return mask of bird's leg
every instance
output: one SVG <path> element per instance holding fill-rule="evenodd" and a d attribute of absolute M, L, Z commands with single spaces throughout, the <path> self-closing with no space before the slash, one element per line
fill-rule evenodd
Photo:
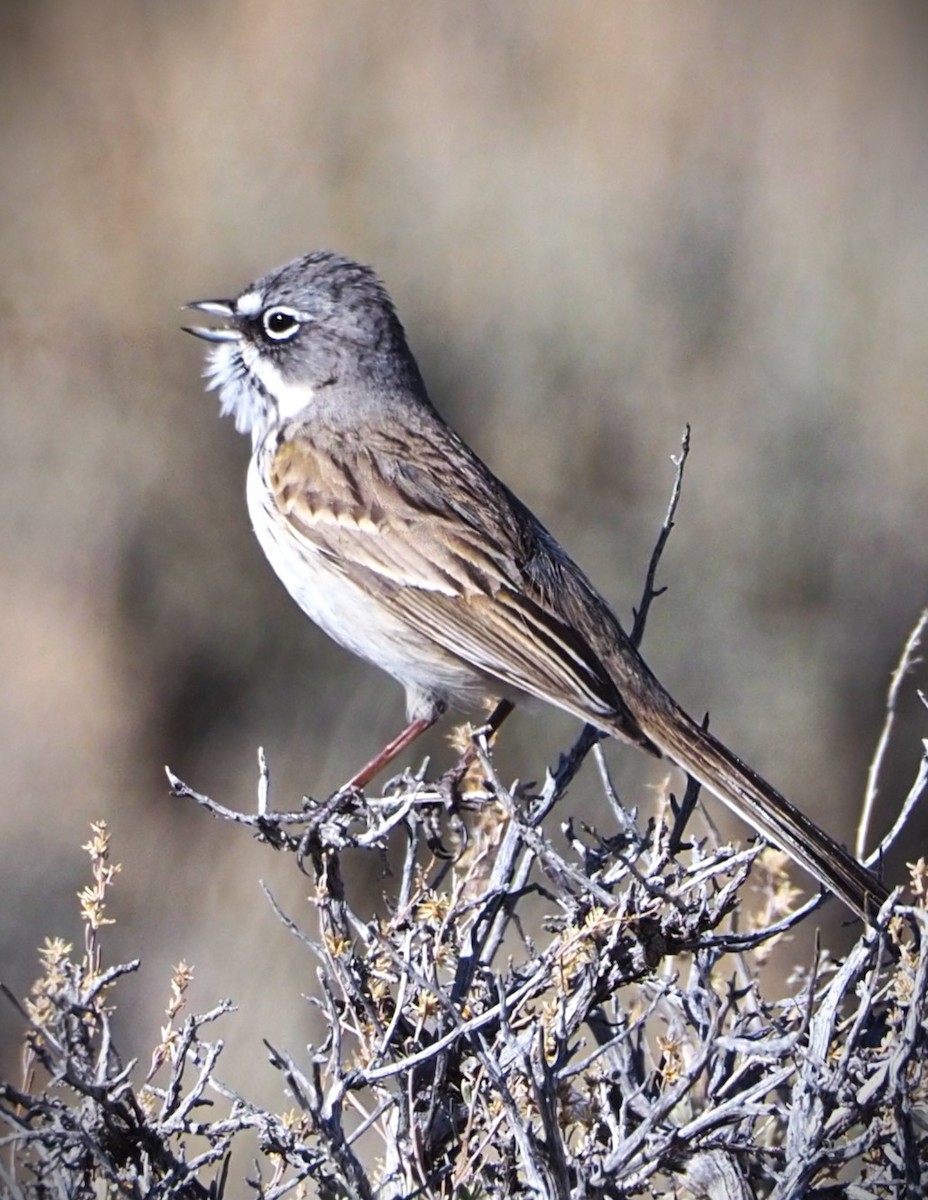
<path fill-rule="evenodd" d="M 419 718 L 412 721 L 373 758 L 352 777 L 341 790 L 362 789 L 422 734 L 434 724 L 440 714 L 430 718 Z"/>
<path fill-rule="evenodd" d="M 484 724 L 476 729 L 475 733 L 487 731 L 488 740 L 496 734 L 505 720 L 514 710 L 514 704 L 506 699 L 502 699 L 497 704 Z M 468 763 L 472 761 L 476 753 L 472 745 L 465 754 L 465 758 Z"/>
<path fill-rule="evenodd" d="M 372 759 L 345 784 L 342 790 L 362 789 L 422 734 L 432 726 L 440 714 L 434 717 L 414 719 Z M 500 700 L 482 727 L 492 737 L 515 707 L 509 700 Z M 460 780 L 476 756 L 475 747 L 470 745 L 458 765 L 450 773 Z"/>
<path fill-rule="evenodd" d="M 453 796 L 461 781 L 476 758 L 476 747 L 472 740 L 457 764 L 443 775 L 440 781 L 441 786 L 446 787 Z M 485 722 L 474 730 L 474 734 L 485 732 L 489 740 L 495 735 L 505 720 L 514 709 L 514 704 L 510 700 L 502 699 L 496 705 Z"/>

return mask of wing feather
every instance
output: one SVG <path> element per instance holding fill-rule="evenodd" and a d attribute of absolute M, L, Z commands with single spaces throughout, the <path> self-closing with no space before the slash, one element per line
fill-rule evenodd
<path fill-rule="evenodd" d="M 520 503 L 446 427 L 437 446 L 434 427 L 417 440 L 410 430 L 401 441 L 373 430 L 348 438 L 312 427 L 304 433 L 287 429 L 268 469 L 268 481 L 280 510 L 309 551 L 322 554 L 334 568 L 375 594 L 389 611 L 482 673 L 589 719 L 608 718 L 636 740 L 643 740 L 596 650 L 581 630 L 601 626 L 604 613 L 623 635 L 610 611 L 577 570 L 564 571 L 558 546 Z"/>

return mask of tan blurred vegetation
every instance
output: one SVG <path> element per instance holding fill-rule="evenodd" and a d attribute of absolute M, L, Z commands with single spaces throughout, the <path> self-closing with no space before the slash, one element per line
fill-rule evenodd
<path fill-rule="evenodd" d="M 267 746 L 277 806 L 332 790 L 400 725 L 401 690 L 328 644 L 291 605 L 250 536 L 242 491 L 248 447 L 200 388 L 201 348 L 178 331 L 182 301 L 229 294 L 266 269 L 312 247 L 330 246 L 376 264 L 394 294 L 437 404 L 570 548 L 626 618 L 640 590 L 684 421 L 694 426 L 688 481 L 645 646 L 649 659 L 676 695 L 836 834 L 849 841 L 891 666 L 926 595 L 925 397 L 928 392 L 928 40 L 918 4 L 528 3 L 239 2 L 10 0 L 0 7 L 2 444 L 1 977 L 21 993 L 37 971 L 35 948 L 46 933 L 72 937 L 89 820 L 105 816 L 124 872 L 111 900 L 120 921 L 108 948 L 145 959 L 134 1018 L 151 1046 L 168 996 L 169 964 L 183 958 L 197 967 L 195 1008 L 230 994 L 242 1006 L 236 1057 L 223 1059 L 233 1084 L 270 1087 L 260 1036 L 297 1052 L 312 1028 L 298 994 L 314 989 L 311 963 L 295 978 L 293 949 L 259 891 L 260 875 L 296 913 L 309 886 L 255 845 L 168 798 L 162 763 L 228 805 L 253 806 L 257 745 Z M 504 774 L 535 778 L 575 729 L 564 719 L 521 715 L 507 729 L 497 762 Z M 923 728 L 912 714 L 895 747 L 888 803 L 908 784 Z M 0 1012 L 3 1043 L 14 1050 L 12 1013 Z M 451 756 L 440 734 L 430 744 L 443 766 Z M 633 754 L 611 750 L 621 779 Z"/>

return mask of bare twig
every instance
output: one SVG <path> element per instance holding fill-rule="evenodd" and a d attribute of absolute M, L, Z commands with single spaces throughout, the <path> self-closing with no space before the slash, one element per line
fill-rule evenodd
<path fill-rule="evenodd" d="M 894 725 L 902 682 L 917 661 L 916 657 L 928 618 L 928 608 L 921 613 L 907 639 L 898 663 L 891 677 L 886 704 L 886 716 L 869 769 L 863 804 L 857 832 L 855 851 L 857 858 L 864 860 L 870 823 L 879 788 L 879 779 Z"/>
<path fill-rule="evenodd" d="M 683 474 L 690 447 L 690 427 L 687 423 L 682 437 L 680 455 L 670 458 L 675 467 L 675 477 L 672 491 L 666 514 L 651 556 L 646 574 L 645 586 L 637 609 L 633 610 L 634 621 L 629 636 L 633 645 L 639 648 L 643 638 L 645 626 L 651 605 L 654 599 L 661 595 L 667 589 L 655 587 L 656 574 L 665 547 L 675 523 L 675 517 L 682 493 Z"/>

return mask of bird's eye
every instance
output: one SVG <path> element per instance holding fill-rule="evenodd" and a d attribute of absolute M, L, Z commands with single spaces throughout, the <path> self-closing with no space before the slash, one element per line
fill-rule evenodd
<path fill-rule="evenodd" d="M 298 314 L 292 309 L 282 306 L 276 306 L 265 311 L 262 319 L 264 331 L 269 338 L 278 341 L 288 340 L 298 332 L 301 323 Z"/>

